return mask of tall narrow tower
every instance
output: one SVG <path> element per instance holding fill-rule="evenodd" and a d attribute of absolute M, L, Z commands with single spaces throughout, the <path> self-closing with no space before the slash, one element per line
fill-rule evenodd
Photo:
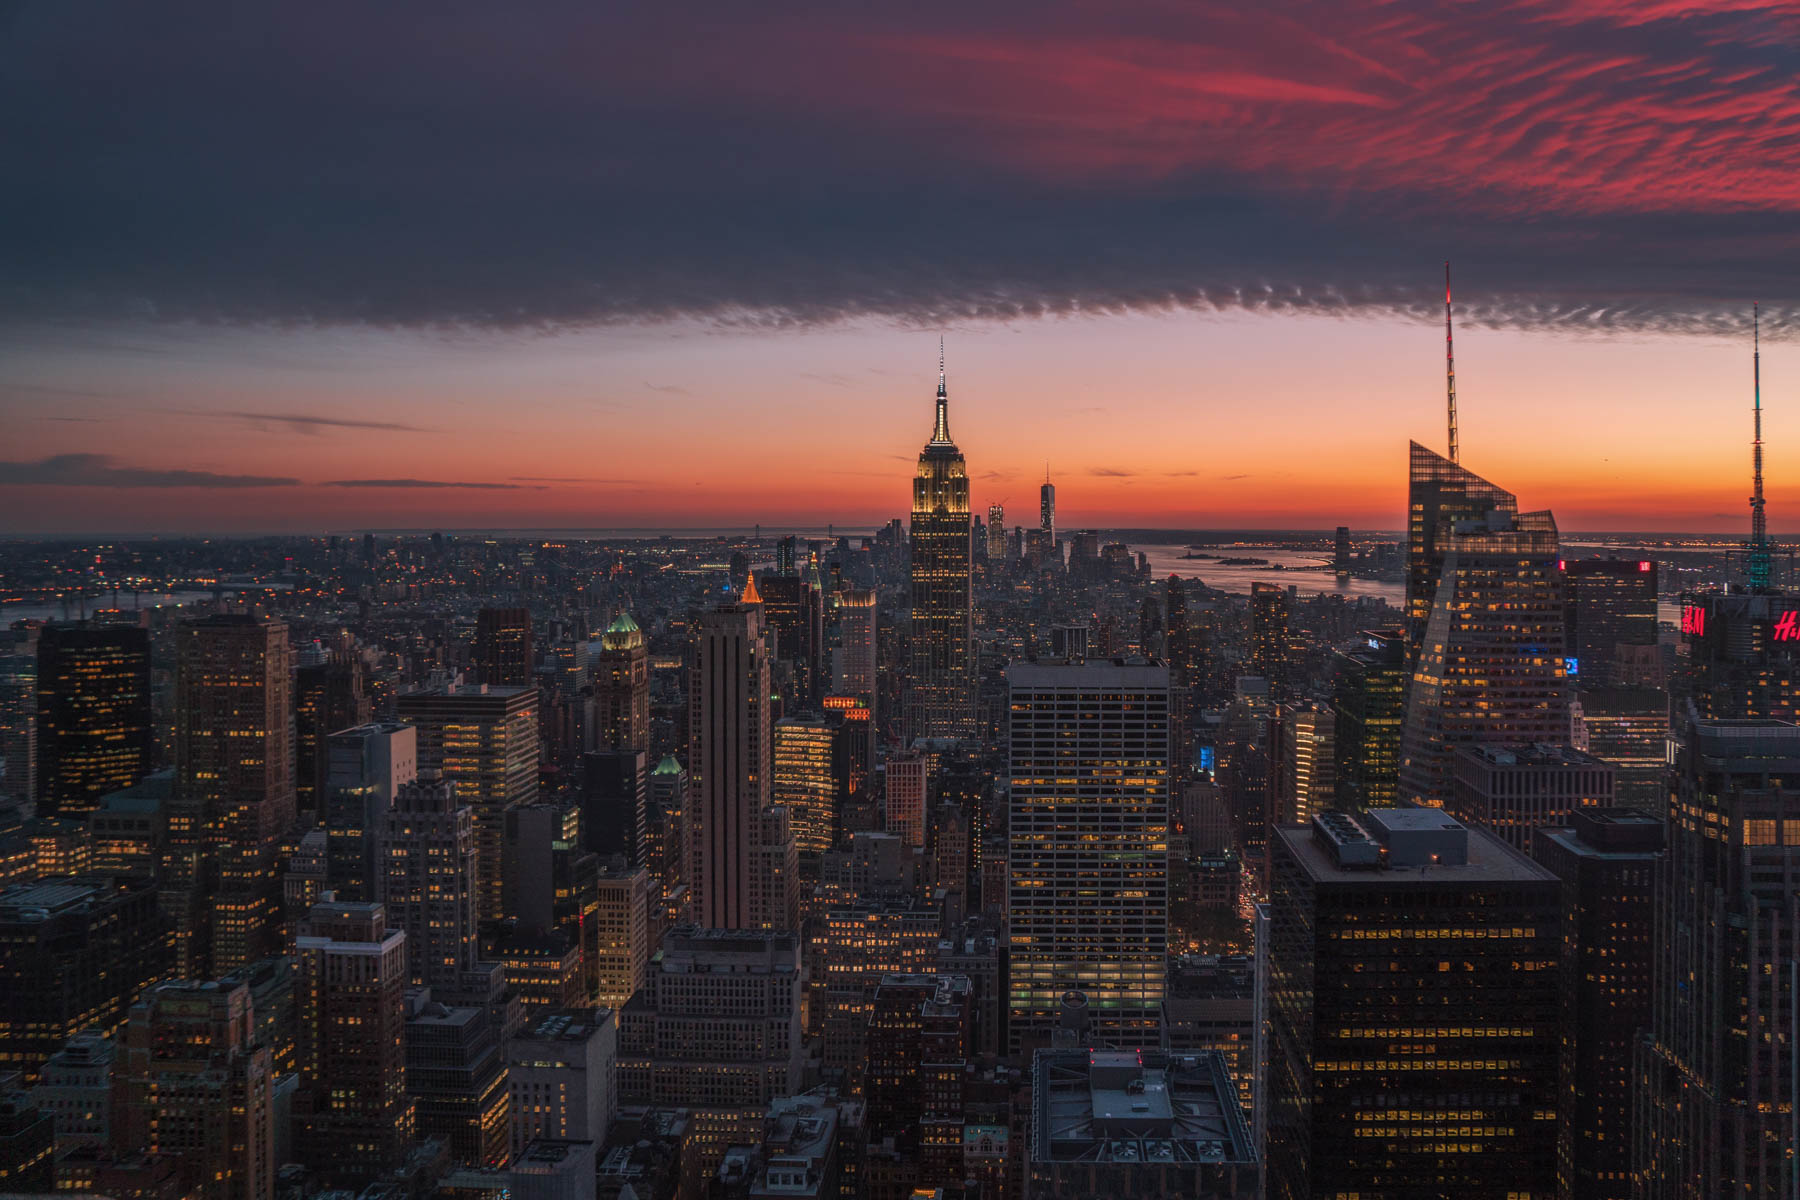
<path fill-rule="evenodd" d="M 1448 459 L 1453 464 L 1457 462 L 1459 456 L 1454 363 L 1450 263 L 1445 261 L 1446 363 L 1447 383 L 1448 451 Z"/>
<path fill-rule="evenodd" d="M 975 733 L 975 691 L 972 658 L 972 531 L 966 461 L 947 430 L 947 382 L 940 348 L 940 374 L 933 436 L 921 451 L 914 481 L 910 537 L 911 559 L 911 617 L 910 684 L 906 728 L 909 736 L 964 738 Z"/>
<path fill-rule="evenodd" d="M 1046 464 L 1046 473 L 1045 480 L 1040 489 L 1040 527 L 1046 535 L 1045 542 L 1052 550 L 1055 546 L 1055 519 L 1056 497 L 1055 486 L 1051 482 L 1048 462 Z"/>
<path fill-rule="evenodd" d="M 1749 545 L 1747 570 L 1749 586 L 1754 594 L 1768 591 L 1772 582 L 1772 556 L 1767 536 L 1763 482 L 1763 451 L 1760 402 L 1760 334 L 1759 305 L 1753 305 L 1753 493 L 1749 501 L 1751 510 L 1751 536 Z"/>

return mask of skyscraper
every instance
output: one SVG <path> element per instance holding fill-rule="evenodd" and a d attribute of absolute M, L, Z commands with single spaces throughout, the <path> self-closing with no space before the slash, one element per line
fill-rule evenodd
<path fill-rule="evenodd" d="M 368 723 L 372 708 L 365 693 L 361 660 L 348 654 L 315 661 L 302 661 L 295 672 L 294 698 L 296 807 L 303 824 L 324 824 L 329 766 L 328 741 L 332 733 Z M 303 657 L 318 658 L 321 653 L 314 644 Z"/>
<path fill-rule="evenodd" d="M 36 628 L 20 630 L 0 630 L 0 815 L 16 812 L 21 818 L 30 813 L 37 799 Z"/>
<path fill-rule="evenodd" d="M 1004 508 L 1002 504 L 996 503 L 989 506 L 986 530 L 986 551 L 990 563 L 995 564 L 1003 562 L 1006 558 L 1006 531 L 1004 521 Z"/>
<path fill-rule="evenodd" d="M 1049 466 L 1046 462 L 1045 480 L 1040 489 L 1040 527 L 1046 547 L 1049 551 L 1054 552 L 1056 547 L 1056 490 L 1050 479 Z"/>
<path fill-rule="evenodd" d="M 774 725 L 773 768 L 773 802 L 787 808 L 801 861 L 813 865 L 834 843 L 838 798 L 835 764 L 837 728 L 822 717 L 789 717 Z"/>
<path fill-rule="evenodd" d="M 773 760 L 769 655 L 760 597 L 752 576 L 741 599 L 727 598 L 695 620 L 689 688 L 690 854 L 689 883 L 693 915 L 709 927 L 724 929 L 755 928 L 760 922 L 753 909 L 755 845 L 760 843 L 763 811 L 770 802 Z"/>
<path fill-rule="evenodd" d="M 1076 665 L 1015 664 L 1006 671 L 1010 694 L 1010 842 L 1009 923 L 1011 938 L 1010 1040 L 1014 1051 L 1048 1043 L 1069 990 L 1083 992 L 1099 1044 L 1135 1046 L 1156 1045 L 1167 954 L 1169 778 L 1168 668 L 1094 661 Z"/>
<path fill-rule="evenodd" d="M 84 819 L 106 793 L 135 786 L 150 770 L 153 747 L 150 687 L 150 649 L 148 631 L 132 626 L 46 625 L 39 634 L 36 679 L 36 768 L 38 815 Z"/>
<path fill-rule="evenodd" d="M 1547 1200 L 1555 1195 L 1559 894 L 1557 877 L 1488 834 L 1430 809 L 1376 809 L 1356 818 L 1334 812 L 1273 832 L 1268 955 L 1270 1010 L 1267 1128 L 1268 1195 L 1276 1200 L 1319 1200 L 1342 1195 Z"/>
<path fill-rule="evenodd" d="M 1638 1040 L 1649 1027 L 1652 1003 L 1654 886 L 1663 855 L 1663 821 L 1632 809 L 1588 809 L 1572 812 L 1568 828 L 1539 829 L 1533 839 L 1533 857 L 1558 877 L 1562 885 L 1562 947 L 1558 1127 L 1559 1200 L 1628 1200 L 1631 1196 L 1633 1057 Z"/>
<path fill-rule="evenodd" d="M 838 595 L 838 618 L 840 638 L 835 686 L 839 694 L 864 698 L 873 706 L 877 692 L 877 598 L 874 590 L 846 590 Z"/>
<path fill-rule="evenodd" d="M 1281 822 L 1309 822 L 1312 816 L 1336 806 L 1334 715 L 1331 709 L 1315 702 L 1306 702 L 1284 708 L 1281 718 L 1284 728 L 1281 748 L 1279 804 Z"/>
<path fill-rule="evenodd" d="M 530 612 L 525 608 L 484 608 L 478 611 L 473 660 L 479 682 L 492 686 L 515 687 L 535 686 L 532 623 Z"/>
<path fill-rule="evenodd" d="M 431 988 L 434 996 L 457 995 L 468 987 L 467 974 L 475 969 L 479 947 L 477 839 L 472 809 L 459 800 L 454 785 L 444 780 L 409 783 L 399 788 L 372 835 L 377 847 L 374 897 L 384 906 L 386 923 L 406 936 L 406 960 L 411 985 Z"/>
<path fill-rule="evenodd" d="M 323 803 L 327 838 L 330 884 L 341 900 L 369 900 L 377 897 L 377 839 L 397 790 L 418 778 L 417 729 L 397 722 L 377 722 L 339 730 L 327 736 Z"/>
<path fill-rule="evenodd" d="M 1566 602 L 1567 656 L 1578 664 L 1570 674 L 1581 687 L 1624 686 L 1659 682 L 1659 678 L 1641 679 L 1641 655 L 1634 659 L 1631 649 L 1657 646 L 1657 572 L 1655 562 L 1647 559 L 1567 559 L 1563 564 Z"/>
<path fill-rule="evenodd" d="M 1278 701 L 1287 698 L 1289 667 L 1290 606 L 1288 592 L 1279 585 L 1255 581 L 1250 598 L 1251 631 L 1250 646 L 1250 672 L 1268 680 L 1272 697 Z"/>
<path fill-rule="evenodd" d="M 601 649 L 593 659 L 593 681 L 596 731 L 589 748 L 649 752 L 649 658 L 646 637 L 629 613 L 621 613 L 607 628 L 601 639 Z"/>
<path fill-rule="evenodd" d="M 1450 759 L 1459 745 L 1567 744 L 1570 730 L 1563 643 L 1564 619 L 1556 525 L 1550 512 L 1512 514 L 1496 511 L 1487 519 L 1462 523 L 1455 532 L 1437 542 L 1444 552 L 1438 593 L 1417 656 L 1402 737 L 1399 783 L 1401 800 L 1441 806 L 1450 797 Z"/>
<path fill-rule="evenodd" d="M 1635 1194 L 1645 1200 L 1693 1200 L 1730 1195 L 1773 1197 L 1790 1192 L 1797 1150 L 1793 1107 L 1800 1098 L 1800 1072 L 1794 1059 L 1795 1015 L 1800 999 L 1795 964 L 1800 958 L 1800 894 L 1792 883 L 1800 874 L 1800 728 L 1774 720 L 1707 720 L 1689 706 L 1679 729 L 1674 793 L 1669 814 L 1667 863 L 1656 884 L 1654 997 L 1649 1040 L 1640 1053 L 1634 1168 L 1645 1185 Z"/>
<path fill-rule="evenodd" d="M 1353 642 L 1335 653 L 1333 663 L 1333 702 L 1338 805 L 1351 809 L 1392 806 L 1397 799 L 1400 745 L 1407 686 L 1407 646 L 1402 630 L 1364 630 Z"/>
<path fill-rule="evenodd" d="M 537 688 L 480 685 L 455 685 L 402 694 L 396 699 L 399 718 L 418 729 L 418 769 L 421 779 L 443 779 L 456 784 L 457 802 L 473 810 L 477 838 L 481 913 L 496 915 L 502 913 L 502 870 L 505 812 L 512 807 L 536 802 L 538 786 L 538 755 Z"/>
<path fill-rule="evenodd" d="M 168 846 L 161 886 L 168 913 L 174 917 L 186 975 L 209 977 L 242 967 L 279 951 L 280 888 L 277 859 L 281 840 L 295 821 L 291 664 L 287 625 L 251 615 L 226 614 L 190 622 L 179 629 L 176 716 L 176 789 L 169 811 Z"/>
<path fill-rule="evenodd" d="M 911 608 L 910 683 L 906 727 L 910 737 L 971 737 L 976 732 L 972 605 L 972 559 L 969 484 L 964 456 L 951 438 L 947 421 L 947 384 L 941 360 L 934 432 L 920 454 L 914 483 L 911 522 Z"/>
<path fill-rule="evenodd" d="M 907 847 L 922 848 L 925 843 L 929 772 L 929 764 L 926 756 L 915 751 L 889 755 L 884 768 L 885 796 L 885 830 L 902 838 Z"/>
<path fill-rule="evenodd" d="M 1424 637 L 1456 522 L 1483 519 L 1488 512 L 1517 513 L 1515 496 L 1415 442 L 1409 444 L 1410 467 L 1407 581 L 1406 599 L 1408 640 L 1415 649 Z"/>
<path fill-rule="evenodd" d="M 406 933 L 388 929 L 380 903 L 324 901 L 314 905 L 304 922 L 295 946 L 303 982 L 299 1039 L 301 1087 L 294 1105 L 299 1158 L 332 1179 L 371 1180 L 399 1164 L 414 1139 L 415 1104 L 404 1088 L 404 992 L 408 982 Z"/>

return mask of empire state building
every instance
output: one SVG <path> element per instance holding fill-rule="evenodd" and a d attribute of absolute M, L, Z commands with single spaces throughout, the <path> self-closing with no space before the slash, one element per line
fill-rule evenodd
<path fill-rule="evenodd" d="M 964 457 L 950 436 L 947 419 L 947 391 L 941 349 L 934 435 L 921 451 L 914 481 L 910 536 L 911 562 L 911 609 L 910 690 L 908 694 L 906 730 L 909 737 L 971 738 L 975 733 L 975 693 L 972 654 L 972 532 L 968 477 Z"/>

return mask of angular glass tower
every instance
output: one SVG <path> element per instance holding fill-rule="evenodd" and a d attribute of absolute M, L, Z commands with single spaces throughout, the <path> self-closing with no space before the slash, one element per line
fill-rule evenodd
<path fill-rule="evenodd" d="M 1408 559 L 1407 570 L 1407 631 L 1410 644 L 1416 651 L 1431 611 L 1454 525 L 1459 521 L 1484 518 L 1489 511 L 1517 513 L 1517 501 L 1513 495 L 1416 442 L 1410 442 Z"/>

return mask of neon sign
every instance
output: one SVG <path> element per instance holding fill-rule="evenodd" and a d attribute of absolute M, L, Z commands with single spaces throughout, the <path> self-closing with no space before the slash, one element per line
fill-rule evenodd
<path fill-rule="evenodd" d="M 1800 611 L 1788 610 L 1783 612 L 1772 627 L 1772 636 L 1774 641 L 1793 641 L 1800 640 Z"/>
<path fill-rule="evenodd" d="M 1649 561 L 1640 561 L 1638 565 L 1638 570 L 1641 572 L 1649 572 L 1652 568 L 1652 563 Z"/>
<path fill-rule="evenodd" d="M 1570 676 L 1575 676 L 1579 674 L 1579 659 L 1575 657 L 1569 657 L 1565 659 L 1566 669 L 1566 673 Z"/>
<path fill-rule="evenodd" d="M 1706 611 L 1701 605 L 1684 605 L 1681 614 L 1681 632 L 1686 635 L 1701 636 L 1705 635 Z"/>

